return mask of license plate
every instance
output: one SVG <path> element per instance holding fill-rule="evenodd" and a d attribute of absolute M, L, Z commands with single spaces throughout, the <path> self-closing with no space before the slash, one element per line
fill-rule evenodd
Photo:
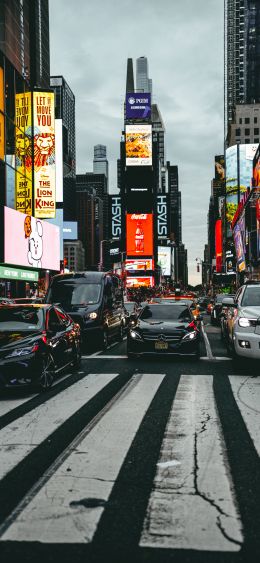
<path fill-rule="evenodd" d="M 155 342 L 155 350 L 167 350 L 168 348 L 168 344 L 167 342 L 163 342 L 159 341 L 160 342 Z"/>

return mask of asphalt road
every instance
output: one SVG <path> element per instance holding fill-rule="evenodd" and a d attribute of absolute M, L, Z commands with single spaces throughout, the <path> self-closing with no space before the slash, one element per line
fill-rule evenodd
<path fill-rule="evenodd" d="M 0 546 L 1 562 L 81 562 L 216 563 L 254 562 L 260 559 L 260 400 L 259 365 L 247 362 L 235 368 L 221 340 L 219 328 L 210 326 L 209 318 L 205 316 L 200 360 L 153 358 L 128 360 L 126 356 L 126 342 L 114 343 L 105 353 L 93 349 L 85 353 L 80 370 L 76 374 L 64 373 L 50 391 L 41 395 L 31 394 L 30 390 L 5 393 L 0 399 Z"/>

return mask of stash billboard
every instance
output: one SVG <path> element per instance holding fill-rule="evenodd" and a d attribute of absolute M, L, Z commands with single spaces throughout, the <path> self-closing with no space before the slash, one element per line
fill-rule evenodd
<path fill-rule="evenodd" d="M 125 137 L 126 159 L 126 166 L 152 166 L 152 130 L 151 125 L 142 124 L 138 125 L 126 125 Z"/>
<path fill-rule="evenodd" d="M 5 235 L 4 260 L 6 264 L 12 264 L 36 268 L 55 270 L 60 270 L 60 232 L 59 227 L 50 224 L 46 221 L 41 221 L 33 217 L 6 207 L 4 209 L 4 223 Z"/>
<path fill-rule="evenodd" d="M 56 197 L 55 192 L 55 126 L 54 103 L 54 93 L 50 92 L 33 92 L 33 99 L 34 149 L 34 213 L 36 218 L 55 218 Z"/>
<path fill-rule="evenodd" d="M 16 123 L 15 136 L 15 166 L 16 170 L 15 175 L 15 206 L 16 210 L 32 215 L 32 140 L 31 136 L 32 128 L 32 119 L 31 92 L 26 92 L 21 94 L 16 94 L 15 101 L 15 119 Z"/>
<path fill-rule="evenodd" d="M 121 197 L 115 196 L 110 196 L 111 221 L 111 238 L 119 238 L 121 237 L 122 227 L 122 216 L 121 201 Z"/>
<path fill-rule="evenodd" d="M 151 93 L 127 93 L 126 98 L 126 119 L 145 118 L 150 118 L 151 114 Z"/>
<path fill-rule="evenodd" d="M 126 248 L 128 256 L 149 256 L 153 255 L 153 214 L 134 214 L 127 214 L 127 220 L 126 229 L 127 241 Z"/>
<path fill-rule="evenodd" d="M 159 239 L 167 239 L 168 233 L 168 226 L 167 205 L 167 196 L 168 195 L 164 194 L 162 195 L 158 195 L 157 198 L 157 234 Z"/>

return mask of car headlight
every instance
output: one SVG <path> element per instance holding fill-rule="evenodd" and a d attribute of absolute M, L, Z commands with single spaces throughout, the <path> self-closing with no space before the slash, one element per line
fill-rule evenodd
<path fill-rule="evenodd" d="M 89 312 L 88 318 L 92 319 L 92 320 L 97 318 L 97 316 L 98 316 L 96 312 L 91 312 L 90 314 Z"/>
<path fill-rule="evenodd" d="M 257 321 L 257 319 L 252 319 L 241 317 L 238 321 L 239 326 L 246 328 L 251 326 L 255 326 Z"/>
<path fill-rule="evenodd" d="M 129 333 L 131 338 L 136 339 L 142 340 L 140 339 L 142 339 L 140 334 L 137 332 L 133 330 L 130 330 Z"/>
<path fill-rule="evenodd" d="M 196 338 L 197 334 L 197 332 L 195 331 L 194 331 L 187 333 L 182 339 L 183 341 L 192 340 Z"/>
<path fill-rule="evenodd" d="M 38 350 L 39 347 L 38 344 L 37 344 L 32 347 L 17 349 L 13 350 L 11 353 L 6 356 L 6 358 L 10 358 L 24 356 L 29 355 L 33 353 Z"/>

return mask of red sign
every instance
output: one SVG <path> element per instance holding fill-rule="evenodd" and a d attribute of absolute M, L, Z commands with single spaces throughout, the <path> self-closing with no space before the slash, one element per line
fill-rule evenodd
<path fill-rule="evenodd" d="M 147 259 L 138 259 L 126 260 L 125 263 L 125 267 L 127 271 L 146 270 L 153 270 L 154 268 L 154 263 L 153 259 L 149 258 Z"/>
<path fill-rule="evenodd" d="M 127 256 L 153 256 L 153 214 L 134 214 L 127 214 L 126 232 L 127 236 Z"/>
<path fill-rule="evenodd" d="M 216 221 L 215 226 L 215 244 L 216 264 L 216 273 L 221 273 L 222 269 L 222 223 L 221 219 L 220 219 Z"/>
<path fill-rule="evenodd" d="M 127 277 L 126 282 L 126 286 L 127 288 L 136 287 L 153 287 L 154 285 L 154 278 L 151 276 L 147 277 Z"/>

